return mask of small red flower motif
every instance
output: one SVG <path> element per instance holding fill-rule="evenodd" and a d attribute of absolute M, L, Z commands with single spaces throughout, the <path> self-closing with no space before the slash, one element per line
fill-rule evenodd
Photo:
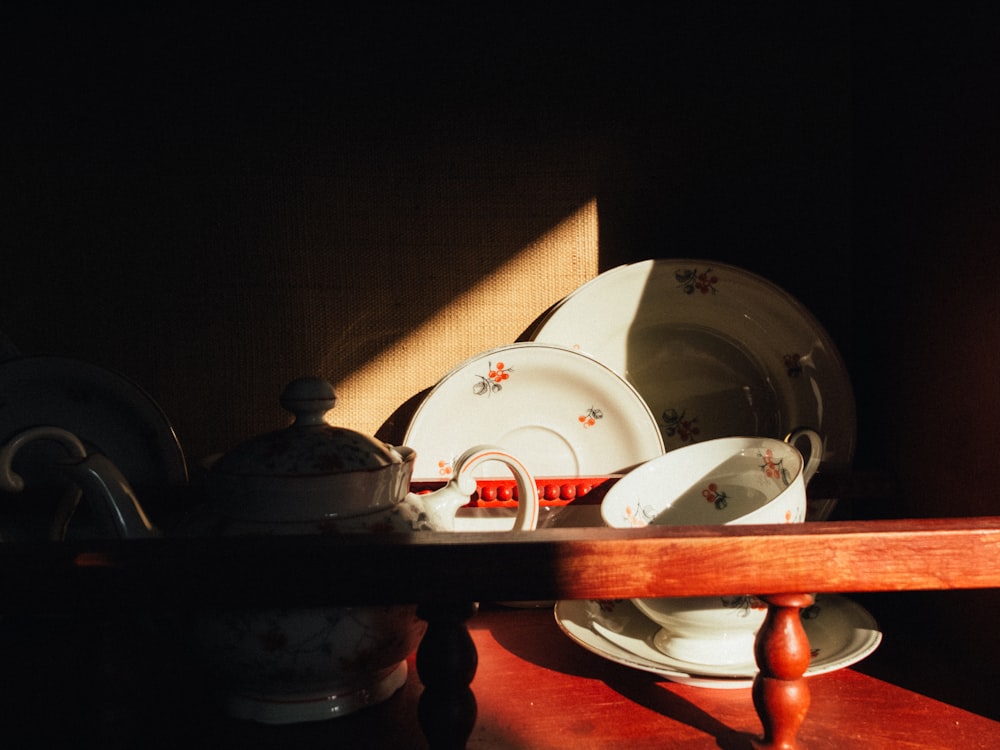
<path fill-rule="evenodd" d="M 630 506 L 626 506 L 625 511 L 625 515 L 631 527 L 644 527 L 648 525 L 648 519 L 642 511 L 641 505 L 639 505 L 634 509 Z"/>
<path fill-rule="evenodd" d="M 685 294 L 692 295 L 696 290 L 703 294 L 714 293 L 718 292 L 715 286 L 719 281 L 718 276 L 712 273 L 711 267 L 699 273 L 696 269 L 685 269 L 675 271 L 675 277 Z"/>
<path fill-rule="evenodd" d="M 772 450 L 768 449 L 763 456 L 764 463 L 762 466 L 767 477 L 773 479 L 777 479 L 781 477 L 780 467 L 780 463 L 775 463 Z"/>
<path fill-rule="evenodd" d="M 698 275 L 694 285 L 702 294 L 706 294 L 710 292 L 715 292 L 714 286 L 719 282 L 718 276 L 712 275 L 711 276 L 709 270 Z"/>
<path fill-rule="evenodd" d="M 711 483 L 701 492 L 707 502 L 714 504 L 716 508 L 720 510 L 725 509 L 728 505 L 728 498 L 727 494 L 719 489 L 716 483 Z"/>
<path fill-rule="evenodd" d="M 578 421 L 582 424 L 585 429 L 594 426 L 598 420 L 603 418 L 603 412 L 599 409 L 592 407 L 586 411 L 586 413 L 578 417 Z"/>
<path fill-rule="evenodd" d="M 474 394 L 481 395 L 488 394 L 502 390 L 502 383 L 509 378 L 514 369 L 508 369 L 503 362 L 497 362 L 495 366 L 490 362 L 488 366 L 488 376 L 478 375 L 479 381 L 473 388 Z"/>
<path fill-rule="evenodd" d="M 509 371 L 505 371 L 505 366 L 503 362 L 497 362 L 495 369 L 490 369 L 489 375 L 490 379 L 498 383 L 500 383 L 509 378 Z"/>
<path fill-rule="evenodd" d="M 696 425 L 697 417 L 691 418 L 685 418 L 685 412 L 678 413 L 676 409 L 671 409 L 667 408 L 661 415 L 663 421 L 666 428 L 666 435 L 669 437 L 678 436 L 684 443 L 693 442 L 700 432 L 700 428 Z"/>

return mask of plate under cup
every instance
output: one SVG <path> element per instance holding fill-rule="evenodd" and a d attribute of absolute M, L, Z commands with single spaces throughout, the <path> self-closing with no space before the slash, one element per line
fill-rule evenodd
<path fill-rule="evenodd" d="M 658 649 L 654 642 L 660 627 L 640 613 L 630 600 L 595 601 L 565 600 L 557 603 L 554 609 L 555 621 L 566 636 L 585 649 L 609 661 L 658 675 L 679 683 L 716 689 L 749 688 L 757 671 L 754 661 L 733 665 L 693 664 L 673 659 Z M 856 664 L 872 653 L 881 644 L 882 634 L 871 614 L 851 599 L 838 595 L 821 594 L 813 606 L 802 611 L 801 620 L 813 654 L 805 676 L 825 674 Z"/>

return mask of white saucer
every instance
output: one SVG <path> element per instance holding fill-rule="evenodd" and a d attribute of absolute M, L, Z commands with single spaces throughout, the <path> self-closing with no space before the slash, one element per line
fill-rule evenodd
<path fill-rule="evenodd" d="M 505 346 L 476 355 L 449 372 L 427 395 L 410 421 L 403 443 L 417 452 L 413 475 L 415 480 L 439 480 L 449 476 L 454 459 L 471 446 L 484 443 L 499 446 L 519 458 L 536 477 L 605 476 L 621 472 L 665 452 L 657 422 L 636 390 L 611 368 L 584 354 L 560 346 L 530 342 Z M 487 463 L 477 476 L 507 476 L 507 472 Z"/>
<path fill-rule="evenodd" d="M 584 648 L 611 661 L 659 675 L 679 683 L 712 688 L 749 688 L 758 670 L 752 661 L 742 665 L 698 665 L 673 659 L 657 649 L 653 641 L 660 627 L 644 616 L 628 599 L 606 602 L 565 600 L 557 603 L 554 610 L 556 620 L 563 632 Z M 835 595 L 820 595 L 814 606 L 804 611 L 802 620 L 813 654 L 806 676 L 824 674 L 850 666 L 872 653 L 880 644 L 882 636 L 874 619 L 864 608 L 847 598 Z"/>
<path fill-rule="evenodd" d="M 771 282 L 744 270 L 707 260 L 661 259 L 620 266 L 603 273 L 560 301 L 536 326 L 529 336 L 535 341 L 558 344 L 586 352 L 623 375 L 644 398 L 657 419 L 667 450 L 695 441 L 735 435 L 758 435 L 782 439 L 796 427 L 812 427 L 824 437 L 824 468 L 848 469 L 853 458 L 856 430 L 853 391 L 840 354 L 821 325 L 805 307 Z"/>

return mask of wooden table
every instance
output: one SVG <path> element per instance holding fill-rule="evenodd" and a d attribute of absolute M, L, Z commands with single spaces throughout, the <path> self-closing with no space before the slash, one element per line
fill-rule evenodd
<path fill-rule="evenodd" d="M 417 698 L 426 693 L 413 669 L 405 687 L 388 702 L 349 717 L 299 726 L 266 727 L 225 719 L 209 706 L 199 674 L 143 629 L 164 610 L 212 601 L 255 603 L 421 601 L 429 612 L 455 601 L 715 594 L 752 584 L 754 591 L 884 592 L 997 587 L 1000 583 L 1000 518 L 813 524 L 795 528 L 713 527 L 661 530 L 565 529 L 519 534 L 432 534 L 380 539 L 266 538 L 217 542 L 180 540 L 28 546 L 0 545 L 0 602 L 4 609 L 4 727 L 33 732 L 45 747 L 70 746 L 82 736 L 109 747 L 205 746 L 224 741 L 263 747 L 428 747 L 417 721 Z M 466 622 L 480 660 L 472 683 L 479 709 L 468 748 L 747 747 L 762 728 L 748 690 L 722 691 L 678 685 L 607 661 L 582 649 L 560 632 L 550 611 L 486 607 Z M 806 679 L 812 702 L 797 737 L 804 748 L 989 748 L 1000 746 L 1000 723 L 864 673 L 864 662 L 851 669 Z M 732 564 L 721 569 L 711 563 L 721 558 Z M 434 572 L 402 576 L 399 570 Z"/>
<path fill-rule="evenodd" d="M 615 748 L 750 748 L 750 738 L 761 734 L 761 724 L 753 708 L 749 689 L 719 690 L 681 685 L 604 660 L 579 647 L 560 632 L 550 610 L 522 611 L 486 608 L 468 623 L 481 659 L 473 685 L 479 704 L 479 719 L 468 744 L 470 748 L 510 749 Z M 1000 723 L 910 691 L 851 669 L 808 679 L 813 704 L 798 736 L 803 746 L 812 750 L 856 748 L 994 748 L 1000 746 Z M 392 705 L 352 721 L 360 737 L 374 734 L 394 716 L 414 716 L 414 699 L 420 687 L 411 683 Z M 385 744 L 394 747 L 424 747 L 410 737 L 411 744 Z"/>
<path fill-rule="evenodd" d="M 387 702 L 343 718 L 300 725 L 266 726 L 224 718 L 210 706 L 205 685 L 182 661 L 172 661 L 161 645 L 149 652 L 150 643 L 128 635 L 123 624 L 83 627 L 67 638 L 69 625 L 49 625 L 58 643 L 35 634 L 36 646 L 47 640 L 50 649 L 43 664 L 24 665 L 21 672 L 6 652 L 3 712 L 5 729 L 47 748 L 78 747 L 81 736 L 94 746 L 155 748 L 239 746 L 269 749 L 353 747 L 425 750 L 429 746 L 417 723 L 417 702 L 423 690 L 411 657 L 409 678 L 403 689 Z M 581 648 L 560 632 L 550 609 L 522 610 L 484 605 L 468 625 L 480 657 L 473 685 L 478 703 L 478 720 L 467 745 L 473 750 L 542 750 L 626 748 L 715 748 L 748 750 L 761 729 L 748 689 L 718 690 L 681 685 L 606 660 Z M 807 750 L 902 748 L 994 748 L 1000 746 L 1000 722 L 863 673 L 864 661 L 855 667 L 808 679 L 813 703 L 798 736 Z M 888 647 L 895 634 L 885 633 Z"/>

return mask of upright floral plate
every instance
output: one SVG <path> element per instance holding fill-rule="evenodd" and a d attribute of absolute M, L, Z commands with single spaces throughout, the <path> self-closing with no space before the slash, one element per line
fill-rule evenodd
<path fill-rule="evenodd" d="M 752 273 L 720 263 L 690 259 L 660 259 L 619 266 L 595 278 L 558 303 L 531 333 L 531 340 L 562 345 L 589 354 L 624 376 L 643 396 L 657 420 L 667 451 L 695 441 L 735 435 L 756 435 L 783 438 L 796 427 L 812 427 L 824 437 L 823 467 L 846 470 L 853 459 L 856 429 L 853 391 L 840 354 L 821 325 L 804 306 L 772 283 Z"/>
<path fill-rule="evenodd" d="M 439 480 L 449 478 L 455 458 L 472 445 L 486 443 L 499 446 L 519 458 L 536 477 L 608 476 L 663 454 L 664 448 L 657 422 L 636 390 L 612 369 L 590 357 L 562 346 L 529 342 L 505 346 L 476 355 L 452 370 L 428 393 L 411 420 L 403 443 L 417 451 L 413 477 L 418 480 Z M 484 463 L 481 476 L 506 476 L 507 470 Z"/>

